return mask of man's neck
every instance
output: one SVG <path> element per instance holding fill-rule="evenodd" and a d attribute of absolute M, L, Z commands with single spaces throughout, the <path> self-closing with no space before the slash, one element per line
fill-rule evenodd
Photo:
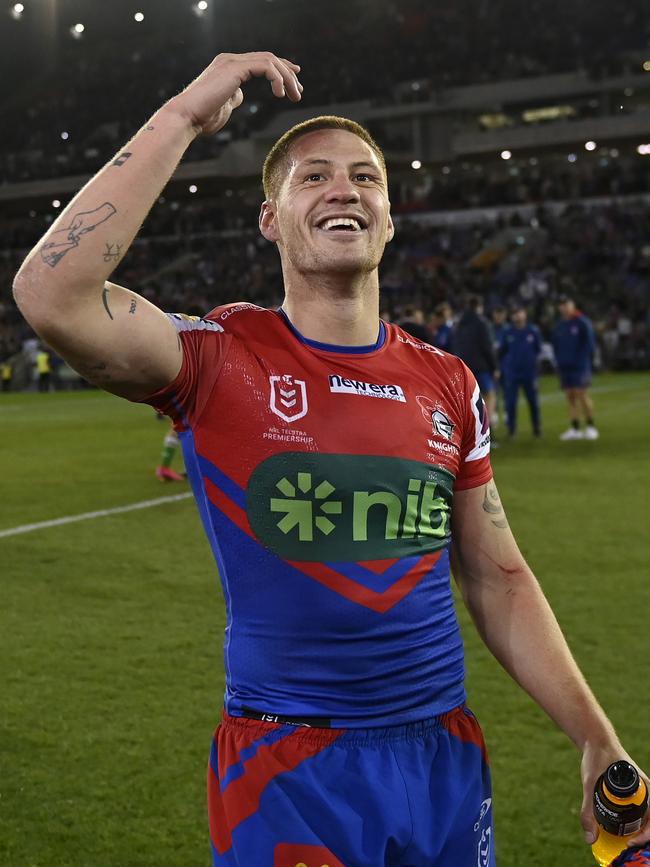
<path fill-rule="evenodd" d="M 343 275 L 310 275 L 309 280 L 295 278 L 285 283 L 285 297 L 282 307 L 293 326 L 307 339 L 339 346 L 370 346 L 377 341 L 379 333 L 379 294 L 377 273 L 360 275 L 351 286 L 350 278 L 342 279 Z"/>

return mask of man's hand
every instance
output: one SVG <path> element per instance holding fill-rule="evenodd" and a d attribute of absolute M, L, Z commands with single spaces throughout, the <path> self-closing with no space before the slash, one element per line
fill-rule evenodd
<path fill-rule="evenodd" d="M 242 85 L 252 77 L 265 77 L 269 80 L 273 94 L 277 97 L 287 96 L 294 102 L 300 101 L 303 88 L 296 76 L 301 67 L 288 60 L 280 58 L 269 52 L 253 52 L 241 54 L 220 53 L 212 62 L 186 89 L 168 102 L 167 106 L 182 114 L 200 134 L 212 135 L 224 127 L 233 111 L 243 103 Z"/>
<path fill-rule="evenodd" d="M 590 844 L 594 844 L 599 832 L 599 828 L 593 813 L 593 794 L 596 783 L 600 775 L 614 762 L 621 759 L 625 759 L 635 766 L 650 792 L 650 779 L 638 766 L 623 748 L 617 743 L 606 746 L 594 746 L 587 744 L 584 749 L 581 768 L 583 787 L 583 799 L 581 811 L 581 823 L 585 833 L 585 841 Z M 640 830 L 630 841 L 626 841 L 628 847 L 643 845 L 650 841 L 650 811 L 649 811 Z"/>

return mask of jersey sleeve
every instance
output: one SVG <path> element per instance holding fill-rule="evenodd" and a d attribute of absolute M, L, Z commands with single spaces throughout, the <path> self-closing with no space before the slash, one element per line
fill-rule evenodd
<path fill-rule="evenodd" d="M 468 368 L 463 364 L 466 387 L 463 392 L 463 435 L 461 446 L 460 464 L 454 487 L 455 490 L 463 490 L 477 487 L 488 482 L 492 477 L 492 470 L 490 462 L 490 430 L 488 413 L 475 378 Z"/>
<path fill-rule="evenodd" d="M 177 429 L 182 430 L 190 426 L 199 418 L 215 387 L 233 339 L 232 335 L 225 333 L 222 326 L 209 318 L 166 313 L 176 330 L 183 352 L 182 366 L 176 378 L 171 384 L 138 402 L 150 405 L 173 420 Z"/>

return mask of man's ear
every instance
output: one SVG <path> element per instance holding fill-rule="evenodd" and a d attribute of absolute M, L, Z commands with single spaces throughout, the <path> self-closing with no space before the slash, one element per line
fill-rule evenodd
<path fill-rule="evenodd" d="M 277 242 L 279 239 L 279 234 L 277 230 L 277 218 L 274 204 L 267 200 L 262 203 L 259 218 L 259 225 L 260 231 L 264 238 L 271 242 Z"/>
<path fill-rule="evenodd" d="M 390 242 L 393 238 L 395 233 L 395 229 L 390 212 L 388 216 L 387 230 L 386 243 Z"/>

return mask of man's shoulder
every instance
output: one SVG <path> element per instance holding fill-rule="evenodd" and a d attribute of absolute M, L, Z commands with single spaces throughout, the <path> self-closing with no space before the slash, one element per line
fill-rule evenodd
<path fill-rule="evenodd" d="M 392 323 L 387 326 L 388 347 L 391 357 L 391 362 L 397 364 L 401 368 L 410 368 L 416 371 L 425 368 L 430 376 L 440 377 L 446 381 L 452 382 L 457 381 L 459 375 L 463 381 L 466 375 L 467 366 L 460 357 L 438 347 L 417 339 L 405 331 L 399 326 Z"/>
<path fill-rule="evenodd" d="M 432 344 L 417 337 L 396 323 L 386 324 L 387 335 L 394 348 L 404 352 L 404 361 L 412 360 L 413 363 L 417 364 L 424 360 L 435 358 L 440 360 L 446 358 L 456 358 L 448 353 Z"/>
<path fill-rule="evenodd" d="M 231 325 L 235 322 L 249 322 L 252 316 L 257 318 L 260 314 L 264 314 L 268 317 L 276 317 L 275 311 L 254 304 L 249 302 L 239 301 L 218 306 L 211 310 L 204 318 L 209 321 L 219 323 L 227 331 L 227 325 Z"/>

